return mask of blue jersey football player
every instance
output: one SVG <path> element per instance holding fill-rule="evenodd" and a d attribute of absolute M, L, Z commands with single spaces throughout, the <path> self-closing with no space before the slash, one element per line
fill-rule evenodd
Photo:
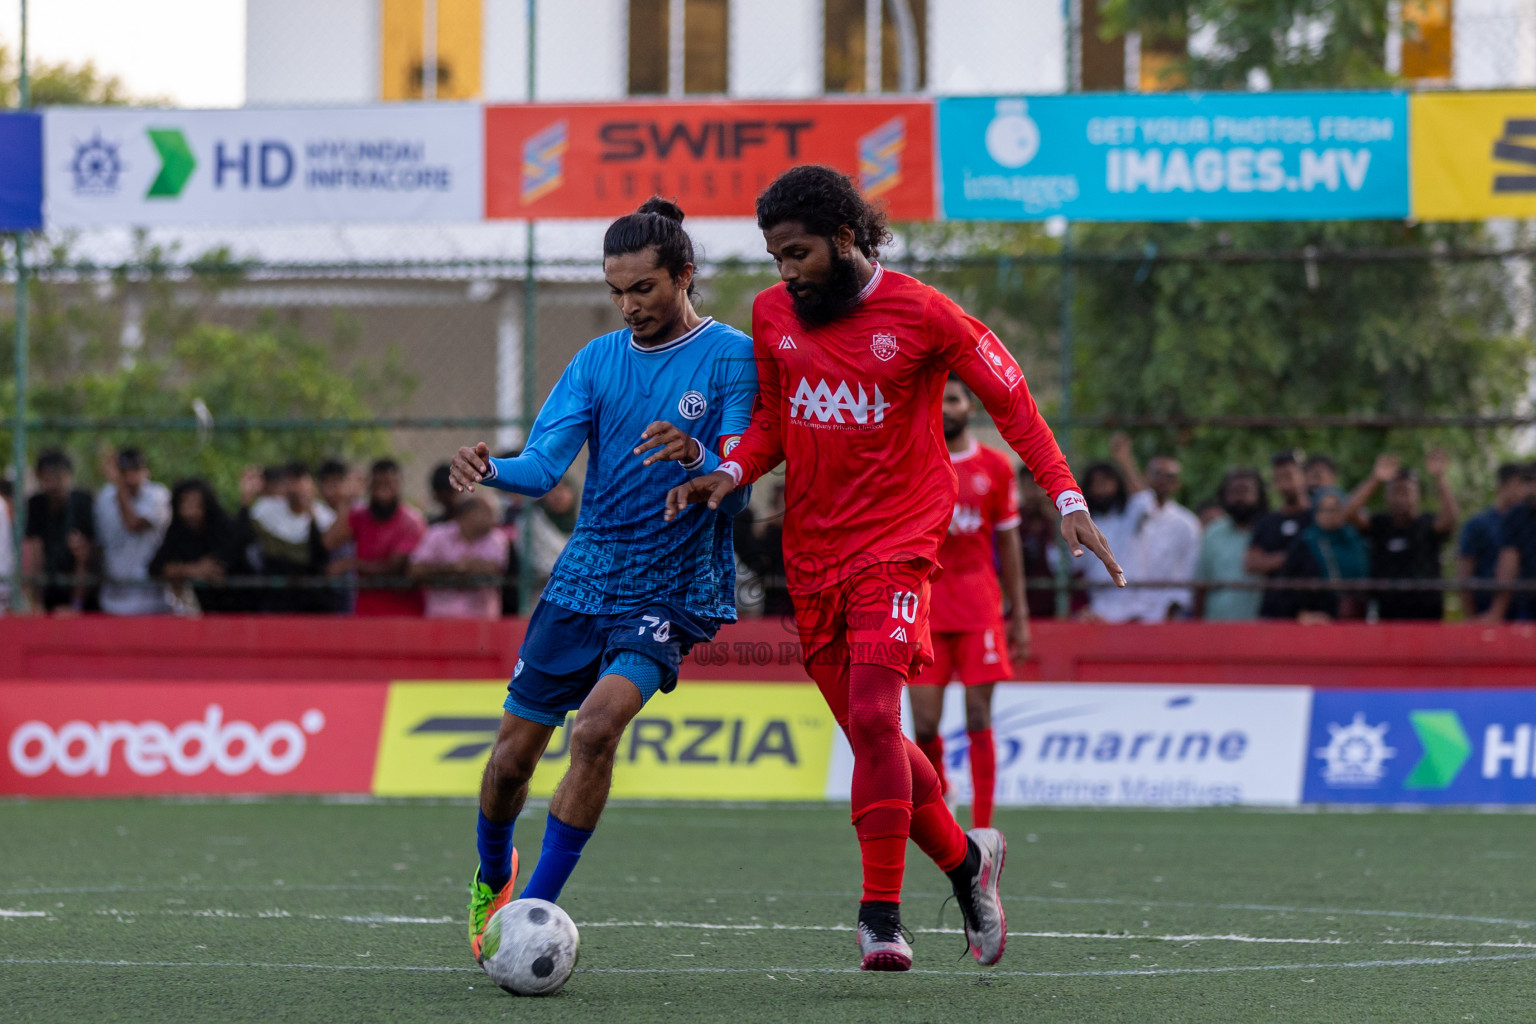
<path fill-rule="evenodd" d="M 471 886 L 469 933 L 477 960 L 486 923 L 512 897 L 518 866 L 511 835 L 536 765 L 569 711 L 579 711 L 570 738 L 571 766 L 551 800 L 540 859 L 521 897 L 557 900 L 600 816 L 610 789 L 615 752 L 625 727 L 656 692 L 674 689 L 681 660 L 693 644 L 710 639 L 721 623 L 735 620 L 731 518 L 746 502 L 735 495 L 716 512 L 699 505 L 669 524 L 661 514 L 669 488 L 715 469 L 747 424 L 758 386 L 750 338 L 697 313 L 692 306 L 693 248 L 677 205 L 655 198 L 610 225 L 604 240 L 604 276 L 628 328 L 592 340 L 571 361 L 535 420 L 525 450 L 513 459 L 492 459 L 485 443 L 460 449 L 450 466 L 453 486 L 466 491 L 480 484 L 536 497 L 554 487 L 584 445 L 589 446 L 588 469 L 577 524 L 531 616 L 504 706 L 506 712 L 483 776 L 477 834 L 480 864 Z"/>

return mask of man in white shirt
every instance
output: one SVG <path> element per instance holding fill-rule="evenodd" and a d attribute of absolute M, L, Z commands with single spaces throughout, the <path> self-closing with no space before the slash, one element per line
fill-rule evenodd
<path fill-rule="evenodd" d="M 126 448 L 105 463 L 108 482 L 97 496 L 95 511 L 97 537 L 103 551 L 103 572 L 109 581 L 101 587 L 100 603 L 104 613 L 116 615 L 149 615 L 169 612 L 162 582 L 149 580 L 148 570 L 171 519 L 170 491 L 163 485 L 150 480 L 146 459 L 138 449 Z"/>
<path fill-rule="evenodd" d="M 1144 570 L 1140 531 L 1154 497 L 1148 489 L 1130 495 L 1124 474 L 1110 462 L 1098 462 L 1088 466 L 1081 475 L 1083 491 L 1090 513 L 1114 552 L 1129 583 L 1152 578 Z M 1090 586 L 1088 607 L 1080 614 L 1085 620 L 1118 623 L 1140 621 L 1144 611 L 1144 591 L 1131 586 L 1122 589 L 1115 586 L 1108 570 L 1096 560 L 1083 559 L 1079 564 L 1084 582 Z"/>
<path fill-rule="evenodd" d="M 1198 516 L 1173 498 L 1181 487 L 1181 467 L 1176 459 L 1162 454 L 1150 459 L 1145 478 L 1137 467 L 1129 438 L 1119 433 L 1111 441 L 1111 451 L 1133 492 L 1127 506 L 1141 517 L 1136 524 L 1133 561 L 1138 573 L 1128 579 L 1171 582 L 1182 585 L 1136 590 L 1137 621 L 1153 623 L 1186 617 L 1193 608 L 1193 589 L 1187 585 L 1193 581 L 1199 555 L 1201 528 Z"/>

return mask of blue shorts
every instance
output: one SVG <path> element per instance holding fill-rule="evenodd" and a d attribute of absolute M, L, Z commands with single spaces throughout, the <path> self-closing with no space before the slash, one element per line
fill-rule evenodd
<path fill-rule="evenodd" d="M 577 710 L 602 676 L 616 673 L 634 681 L 645 702 L 658 691 L 669 692 L 675 687 L 681 662 L 695 643 L 711 640 L 719 624 L 715 619 L 697 619 L 663 601 L 631 611 L 602 615 L 579 613 L 541 599 L 531 616 L 504 706 L 506 711 L 526 720 L 552 726 L 562 726 L 569 711 Z"/>

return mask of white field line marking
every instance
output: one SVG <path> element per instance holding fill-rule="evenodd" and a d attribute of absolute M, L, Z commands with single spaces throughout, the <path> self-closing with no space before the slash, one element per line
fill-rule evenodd
<path fill-rule="evenodd" d="M 12 910 L 0 908 L 0 919 L 7 918 L 43 918 L 48 916 L 48 911 L 30 911 Z"/>
<path fill-rule="evenodd" d="M 1189 909 L 1215 909 L 1232 911 L 1382 917 L 1503 925 L 1536 929 L 1536 920 L 1398 910 L 1332 908 L 1233 903 L 1212 903 L 1184 901 L 1137 900 L 1103 897 L 1072 898 L 1068 897 L 1012 896 L 1008 901 L 1031 903 Z M 289 885 L 275 884 L 238 886 L 216 885 L 168 885 L 135 886 L 55 887 L 0 889 L 0 896 L 36 896 L 66 894 L 97 894 L 174 891 L 179 892 L 393 892 L 419 894 L 442 891 L 443 886 L 412 887 L 383 885 Z M 857 892 L 726 889 L 691 889 L 689 895 L 794 896 L 859 896 Z M 648 888 L 643 882 L 627 886 L 586 886 L 585 891 L 634 893 Z M 943 898 L 948 893 L 908 893 L 909 898 Z"/>
<path fill-rule="evenodd" d="M 1205 967 L 1068 971 L 914 970 L 909 974 L 963 978 L 998 976 L 1052 978 L 1190 975 L 1302 970 L 1357 969 L 1456 965 L 1477 963 L 1536 960 L 1536 953 L 1420 958 L 1325 963 L 1306 963 Z M 440 966 L 394 965 L 344 965 L 301 963 L 140 961 L 37 958 L 0 958 L 0 964 L 58 966 L 281 969 L 332 971 L 381 971 L 479 973 L 478 969 Z M 717 974 L 783 974 L 860 975 L 858 968 L 797 968 L 775 967 L 753 968 L 701 967 L 697 968 L 600 968 L 581 970 L 578 974 L 656 975 Z"/>
<path fill-rule="evenodd" d="M 104 908 L 93 911 L 95 915 L 125 918 L 131 918 L 149 915 L 226 919 L 278 919 L 297 918 L 316 921 L 330 921 L 360 924 L 425 924 L 436 925 L 462 923 L 458 918 L 449 916 L 427 917 L 390 915 L 380 913 L 361 915 L 296 914 L 280 909 L 265 910 L 249 913 L 220 909 L 160 909 L 144 911 Z M 32 916 L 43 916 L 47 912 L 41 912 Z"/>
<path fill-rule="evenodd" d="M 1039 931 L 1009 931 L 1009 937 L 1106 940 L 1145 940 L 1175 942 L 1222 941 L 1243 943 L 1340 945 L 1353 944 L 1350 940 L 1331 938 L 1273 938 L 1233 934 L 1211 935 L 1186 934 L 1182 935 L 1155 935 L 1151 934 Z M 674 921 L 604 921 L 579 923 L 578 928 L 666 928 L 735 931 L 850 932 L 854 930 L 852 926 L 842 924 L 832 925 L 736 924 L 698 923 Z M 919 928 L 908 929 L 918 934 L 962 935 L 964 930 L 956 928 Z"/>

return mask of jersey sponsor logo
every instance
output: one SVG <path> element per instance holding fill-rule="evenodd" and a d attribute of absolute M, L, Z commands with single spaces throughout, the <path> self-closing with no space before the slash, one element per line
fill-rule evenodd
<path fill-rule="evenodd" d="M 903 643 L 909 642 L 905 627 L 899 626 L 890 633 L 891 638 Z"/>
<path fill-rule="evenodd" d="M 708 406 L 705 396 L 697 390 L 688 390 L 680 399 L 678 405 L 679 414 L 686 419 L 695 420 L 703 416 Z"/>
<path fill-rule="evenodd" d="M 780 350 L 795 350 L 797 347 L 790 335 L 784 333 L 777 347 Z"/>
<path fill-rule="evenodd" d="M 882 361 L 888 361 L 898 353 L 899 348 L 896 336 L 892 333 L 885 331 L 878 331 L 873 334 L 871 345 L 871 350 L 876 357 Z"/>
<path fill-rule="evenodd" d="M 1023 380 L 1022 371 L 1013 356 L 1000 342 L 992 332 L 988 331 L 976 343 L 976 350 L 992 371 L 1010 391 Z"/>
<path fill-rule="evenodd" d="M 858 384 L 856 392 L 844 381 L 840 381 L 834 390 L 824 378 L 813 388 L 803 376 L 789 405 L 791 417 L 825 423 L 881 424 L 890 405 L 884 398 L 878 385 L 872 386 L 872 397 L 863 384 Z"/>
<path fill-rule="evenodd" d="M 974 506 L 964 505 L 957 503 L 953 511 L 949 530 L 950 534 L 973 534 L 978 533 L 983 529 L 984 521 L 980 509 Z"/>
<path fill-rule="evenodd" d="M 728 457 L 740 443 L 742 439 L 741 435 L 732 435 L 723 439 L 720 446 L 720 453 L 722 457 Z"/>

